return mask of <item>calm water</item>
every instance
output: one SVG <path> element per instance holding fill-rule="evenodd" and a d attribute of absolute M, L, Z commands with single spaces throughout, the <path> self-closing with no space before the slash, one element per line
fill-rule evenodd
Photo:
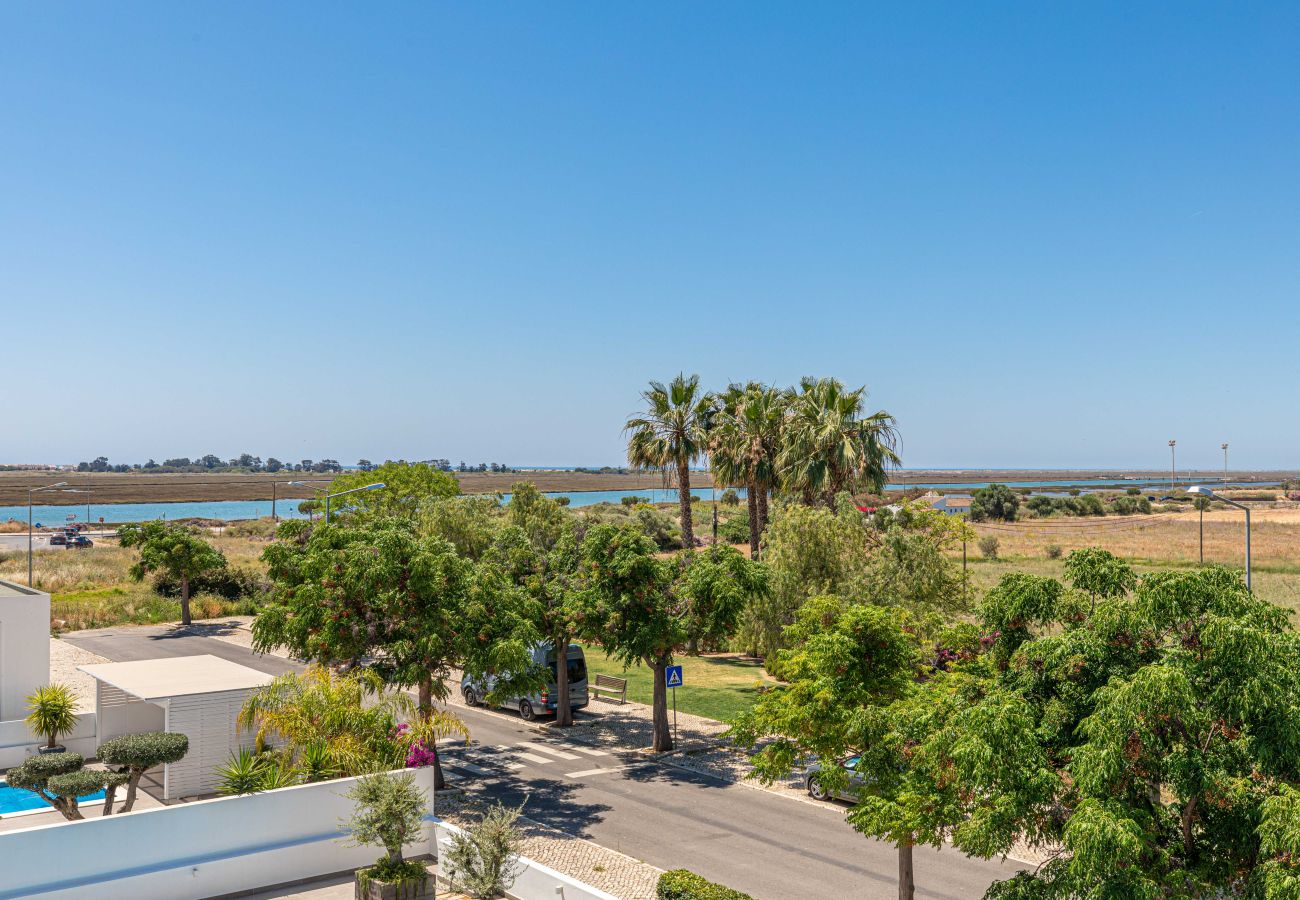
<path fill-rule="evenodd" d="M 133 522 L 196 517 L 229 520 L 250 519 L 271 516 L 271 500 L 221 501 L 148 503 L 91 504 L 89 522 Z M 677 502 L 676 489 L 656 490 L 549 492 L 548 497 L 568 497 L 572 508 L 604 503 L 618 503 L 626 496 L 644 497 L 654 503 Z M 1156 493 L 1169 482 L 1155 479 L 1145 480 L 1104 480 L 1013 481 L 1001 482 L 1013 487 L 1050 488 L 1084 485 L 1086 490 L 1139 486 Z M 33 522 L 49 527 L 64 524 L 69 521 L 86 523 L 86 506 L 58 506 L 36 505 L 33 509 Z M 952 490 L 971 490 L 988 486 L 992 481 L 954 483 L 924 482 L 888 485 L 889 489 L 918 488 Z M 282 518 L 306 518 L 298 509 L 299 499 L 281 500 L 276 503 L 276 512 Z M 26 523 L 29 509 L 25 506 L 0 506 L 0 522 L 12 519 Z M 1212 481 L 1213 486 L 1277 486 L 1279 482 L 1235 482 L 1228 485 Z M 697 488 L 691 492 L 705 501 L 714 498 L 712 488 Z M 739 496 L 745 498 L 744 488 L 736 490 Z M 1060 491 L 1045 490 L 1041 493 L 1056 493 Z M 509 493 L 502 495 L 506 502 L 510 497 Z"/>
<path fill-rule="evenodd" d="M 12 787 L 0 780 L 0 815 L 39 809 L 53 809 L 41 797 L 34 793 L 25 789 Z M 77 798 L 81 803 L 105 798 L 105 792 L 101 790 L 96 793 Z"/>

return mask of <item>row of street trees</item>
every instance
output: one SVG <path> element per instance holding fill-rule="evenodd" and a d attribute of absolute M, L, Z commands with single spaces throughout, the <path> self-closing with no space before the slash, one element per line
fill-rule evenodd
<path fill-rule="evenodd" d="M 448 696 L 453 671 L 496 676 L 490 701 L 526 693 L 557 679 L 559 725 L 572 723 L 564 649 L 575 638 L 599 644 L 611 657 L 652 668 L 656 679 L 653 750 L 672 749 L 662 674 L 682 645 L 725 640 L 733 633 L 746 605 L 767 591 L 766 569 L 727 546 L 708 553 L 662 558 L 655 543 L 635 524 L 594 524 L 524 483 L 516 484 L 503 513 L 492 499 L 456 496 L 454 478 L 428 466 L 394 466 L 379 471 L 386 490 L 355 494 L 332 525 L 283 522 L 277 541 L 264 552 L 273 584 L 272 599 L 253 623 L 255 645 L 262 650 L 285 646 L 298 657 L 332 667 L 368 666 L 391 685 L 416 689 L 421 719 L 432 721 L 436 702 Z M 529 649 L 544 640 L 558 648 L 555 674 L 533 667 Z M 357 475 L 336 478 L 334 489 L 345 489 Z"/>
<path fill-rule="evenodd" d="M 755 382 L 732 385 L 717 394 L 704 391 L 697 375 L 680 374 L 667 384 L 652 382 L 642 396 L 646 409 L 626 422 L 629 461 L 633 466 L 659 469 L 674 475 L 678 487 L 683 541 L 688 550 L 695 545 L 690 498 L 690 466 L 707 457 L 715 482 L 748 488 L 751 555 L 757 556 L 760 537 L 768 521 L 769 496 L 785 496 L 807 505 L 821 504 L 833 509 L 838 493 L 883 490 L 888 468 L 898 464 L 896 423 L 886 411 L 867 412 L 865 387 L 849 390 L 837 379 L 805 377 L 796 388 L 779 388 Z"/>

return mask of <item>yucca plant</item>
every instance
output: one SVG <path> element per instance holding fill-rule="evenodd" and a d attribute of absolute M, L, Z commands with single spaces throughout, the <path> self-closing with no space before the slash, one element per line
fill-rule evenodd
<path fill-rule="evenodd" d="M 266 764 L 264 756 L 248 748 L 241 748 L 231 756 L 226 763 L 218 767 L 217 772 L 219 777 L 218 792 L 225 795 L 239 795 L 256 793 L 263 790 L 264 771 Z"/>
<path fill-rule="evenodd" d="M 56 683 L 40 687 L 27 698 L 29 713 L 25 721 L 32 732 L 47 739 L 45 750 L 54 751 L 60 749 L 57 741 L 60 736 L 68 734 L 74 729 L 77 723 L 75 694 L 68 686 Z"/>

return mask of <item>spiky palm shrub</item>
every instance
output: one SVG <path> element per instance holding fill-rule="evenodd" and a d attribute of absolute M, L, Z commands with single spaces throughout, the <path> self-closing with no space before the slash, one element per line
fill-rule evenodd
<path fill-rule="evenodd" d="M 47 739 L 47 749 L 56 749 L 58 737 L 70 733 L 75 727 L 77 722 L 76 709 L 76 698 L 71 688 L 62 684 L 50 684 L 38 688 L 26 698 L 29 710 L 25 722 L 34 733 Z"/>

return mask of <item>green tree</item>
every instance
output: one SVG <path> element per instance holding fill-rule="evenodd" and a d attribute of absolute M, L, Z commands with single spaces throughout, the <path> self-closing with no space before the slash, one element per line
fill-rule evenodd
<path fill-rule="evenodd" d="M 77 726 L 76 701 L 76 695 L 69 686 L 56 683 L 39 687 L 30 695 L 26 697 L 29 712 L 24 722 L 33 733 L 46 738 L 46 747 L 52 750 L 56 748 L 58 737 L 68 734 Z"/>
<path fill-rule="evenodd" d="M 686 559 L 674 590 L 681 602 L 689 652 L 696 653 L 700 647 L 715 647 L 724 642 L 735 633 L 739 619 L 748 605 L 766 598 L 769 591 L 768 571 L 763 564 L 747 559 L 732 547 L 716 547 L 705 553 L 696 554 Z"/>
<path fill-rule="evenodd" d="M 1011 521 L 1016 519 L 1020 498 L 1011 488 L 1003 484 L 992 484 L 973 492 L 970 515 L 973 521 L 982 521 L 988 519 Z"/>
<path fill-rule="evenodd" d="M 679 374 L 668 385 L 655 381 L 641 395 L 646 405 L 645 412 L 626 421 L 625 432 L 629 435 L 627 452 L 629 464 L 636 467 L 660 469 L 675 474 L 678 488 L 683 545 L 689 550 L 695 547 L 690 498 L 690 464 L 706 452 L 713 399 L 701 389 L 699 376 Z"/>
<path fill-rule="evenodd" d="M 866 387 L 848 390 L 837 379 L 804 377 L 797 391 L 788 394 L 789 415 L 778 463 L 783 482 L 809 504 L 820 500 L 833 510 L 837 493 L 864 490 L 879 493 L 884 489 L 888 469 L 901 463 L 896 452 L 898 437 L 894 418 L 885 411 L 865 412 Z"/>
<path fill-rule="evenodd" d="M 1137 583 L 1137 576 L 1129 564 L 1108 551 L 1098 548 L 1084 548 L 1071 552 L 1066 558 L 1064 568 L 1065 576 L 1073 587 L 1088 594 L 1094 610 L 1098 599 L 1110 599 L 1122 597 L 1133 590 Z"/>
<path fill-rule="evenodd" d="M 27 757 L 20 765 L 9 768 L 4 776 L 9 786 L 34 792 L 69 821 L 84 819 L 79 807 L 79 798 L 104 790 L 114 789 L 127 781 L 128 775 L 85 768 L 85 760 L 79 753 L 66 752 Z M 111 795 L 103 810 L 104 815 L 113 814 Z"/>
<path fill-rule="evenodd" d="M 126 776 L 127 790 L 121 812 L 128 812 L 132 810 L 137 796 L 138 786 L 145 772 L 158 766 L 175 763 L 184 758 L 190 748 L 186 734 L 165 732 L 152 732 L 124 735 L 110 739 L 99 745 L 97 752 L 100 761 L 118 773 Z M 111 809 L 115 785 L 109 785 L 104 806 Z"/>
<path fill-rule="evenodd" d="M 645 664 L 652 670 L 654 682 L 652 698 L 653 751 L 662 752 L 673 749 L 668 721 L 665 672 L 674 651 L 686 638 L 685 628 L 669 590 L 671 579 L 667 563 L 655 558 L 656 546 L 633 526 L 597 525 L 588 532 L 583 547 L 585 583 L 577 619 L 586 637 L 597 640 L 607 653 L 626 665 Z"/>
<path fill-rule="evenodd" d="M 190 581 L 225 567 L 225 556 L 188 528 L 172 523 L 154 521 L 143 523 L 128 523 L 119 529 L 120 546 L 139 549 L 139 556 L 128 572 L 134 580 L 141 581 L 150 572 L 156 572 L 181 583 L 181 620 L 183 625 L 191 625 L 190 596 Z"/>
<path fill-rule="evenodd" d="M 413 775 L 407 773 L 394 775 L 383 773 L 366 776 L 356 782 L 347 795 L 355 804 L 353 813 L 343 824 L 349 833 L 349 846 L 380 846 L 387 854 L 366 874 L 390 882 L 423 881 L 429 876 L 422 865 L 406 865 L 402 849 L 421 840 L 428 800 L 415 783 Z"/>
<path fill-rule="evenodd" d="M 1016 790 L 1005 790 L 1002 801 L 1021 809 L 1011 824 L 1030 842 L 1058 842 L 1064 851 L 1033 873 L 1023 873 L 989 891 L 992 897 L 1128 897 L 1293 896 L 1294 787 L 1300 774 L 1300 642 L 1287 623 L 1287 612 L 1252 595 L 1234 572 L 1215 568 L 1191 572 L 1161 572 L 1141 578 L 1131 595 L 1100 596 L 1091 615 L 1062 599 L 1054 616 L 1046 615 L 1051 603 L 1033 602 L 1034 634 L 1019 644 L 998 676 L 1001 689 L 1014 694 L 1033 721 L 1035 738 L 1058 777 L 1049 800 L 1030 812 Z M 986 618 L 985 628 L 1005 619 L 1005 609 Z"/>
<path fill-rule="evenodd" d="M 500 692 L 519 686 L 518 679 L 534 675 L 528 648 L 537 638 L 519 607 L 517 593 L 507 589 L 503 576 L 492 567 L 477 568 L 443 538 L 416 535 L 402 519 L 373 519 L 346 526 L 305 527 L 302 522 L 281 525 L 283 539 L 264 551 L 273 583 L 272 597 L 253 624 L 254 646 L 261 651 L 286 646 L 295 656 L 327 665 L 375 657 L 373 668 L 388 684 L 417 688 L 420 719 L 431 721 L 436 700 L 444 700 L 449 692 L 447 681 L 454 666 L 474 675 L 495 671 Z M 442 771 L 438 764 L 438 787 L 442 788 Z"/>
<path fill-rule="evenodd" d="M 418 519 L 422 507 L 433 501 L 455 496 L 461 492 L 456 477 L 425 463 L 387 462 L 369 471 L 353 472 L 338 475 L 330 482 L 329 493 L 334 494 L 376 483 L 385 484 L 382 490 L 362 491 L 331 501 L 332 514 L 352 511 L 376 517 L 399 517 L 411 520 Z"/>
<path fill-rule="evenodd" d="M 442 538 L 450 542 L 462 557 L 475 561 L 479 560 L 490 548 L 501 523 L 498 497 L 494 495 L 482 496 L 459 496 L 439 499 L 427 504 L 422 508 L 420 530 L 425 534 Z"/>
<path fill-rule="evenodd" d="M 780 452 L 786 418 L 786 396 L 779 390 L 752 382 L 746 385 L 733 384 L 715 400 L 716 408 L 708 437 L 710 463 L 715 484 L 743 484 L 747 490 L 749 538 L 752 558 L 757 558 L 760 538 L 768 520 L 768 495 L 777 485 L 777 459 Z"/>

